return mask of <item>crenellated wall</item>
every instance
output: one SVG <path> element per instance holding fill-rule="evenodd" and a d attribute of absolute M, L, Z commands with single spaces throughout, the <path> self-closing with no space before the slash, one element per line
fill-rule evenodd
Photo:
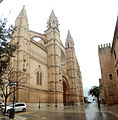
<path fill-rule="evenodd" d="M 118 50 L 117 33 L 117 29 L 115 29 L 113 41 L 112 46 L 111 46 L 110 42 L 109 44 L 99 45 L 98 48 L 98 52 L 100 65 L 101 71 L 101 79 L 99 79 L 99 82 L 101 86 L 101 94 L 102 100 L 106 102 L 109 106 L 110 105 L 118 103 L 118 95 L 116 94 L 118 91 L 118 63 L 117 65 L 118 61 L 117 57 L 118 55 Z M 116 25 L 117 27 L 117 24 Z"/>

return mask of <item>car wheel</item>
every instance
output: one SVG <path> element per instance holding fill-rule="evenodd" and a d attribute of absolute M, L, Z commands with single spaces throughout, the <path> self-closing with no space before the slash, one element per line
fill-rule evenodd
<path fill-rule="evenodd" d="M 26 108 L 24 108 L 23 107 L 22 112 L 25 112 L 26 110 Z"/>

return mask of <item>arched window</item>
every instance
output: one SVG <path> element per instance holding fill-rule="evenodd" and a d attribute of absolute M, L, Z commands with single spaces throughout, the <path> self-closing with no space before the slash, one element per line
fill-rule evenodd
<path fill-rule="evenodd" d="M 37 71 L 37 83 L 39 86 L 39 71 Z"/>
<path fill-rule="evenodd" d="M 36 76 L 37 84 L 38 85 L 42 85 L 42 73 L 38 71 L 37 72 Z"/>
<path fill-rule="evenodd" d="M 109 74 L 109 79 L 112 80 L 113 78 L 112 74 Z"/>
<path fill-rule="evenodd" d="M 40 64 L 36 70 L 35 69 L 36 79 L 36 84 L 38 85 L 42 85 L 43 72 L 42 72 Z"/>
<path fill-rule="evenodd" d="M 42 85 L 42 73 L 40 71 L 40 85 Z"/>
<path fill-rule="evenodd" d="M 117 58 L 115 50 L 114 49 L 114 54 L 115 60 Z"/>

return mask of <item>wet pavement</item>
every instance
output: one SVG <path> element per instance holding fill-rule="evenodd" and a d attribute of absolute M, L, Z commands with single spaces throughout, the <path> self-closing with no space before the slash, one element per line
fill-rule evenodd
<path fill-rule="evenodd" d="M 38 107 L 34 108 L 30 106 L 30 108 L 29 106 L 26 112 L 20 112 L 15 114 L 15 118 L 20 118 L 19 120 L 118 120 L 118 105 L 110 106 L 101 105 L 101 109 L 100 110 L 97 108 L 97 104 L 87 104 L 89 105 L 73 106 L 57 107 L 42 107 L 39 109 Z M 4 120 L 2 119 L 0 119 L 0 120 Z M 15 119 L 17 120 L 19 119 Z"/>
<path fill-rule="evenodd" d="M 112 108 L 111 106 L 111 111 L 109 111 L 108 106 L 104 105 L 101 105 L 101 109 L 99 109 L 97 108 L 97 104 L 87 104 L 89 105 L 85 105 L 85 108 L 86 120 L 118 120 L 118 115 L 117 117 L 118 111 L 117 112 L 116 110 L 117 114 L 115 114 L 112 112 Z"/>

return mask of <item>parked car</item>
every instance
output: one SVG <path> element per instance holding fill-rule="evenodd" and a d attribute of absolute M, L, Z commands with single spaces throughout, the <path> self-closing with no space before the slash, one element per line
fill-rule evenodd
<path fill-rule="evenodd" d="M 1 100 L 0 103 L 0 108 L 4 106 L 4 104 Z"/>
<path fill-rule="evenodd" d="M 26 110 L 26 104 L 24 103 L 15 103 L 14 106 L 15 112 L 20 111 L 25 112 Z M 9 104 L 11 105 L 6 106 L 6 111 L 9 112 L 11 108 L 12 109 L 13 108 L 13 104 Z M 5 107 L 0 108 L 2 109 L 2 112 L 4 112 Z"/>

